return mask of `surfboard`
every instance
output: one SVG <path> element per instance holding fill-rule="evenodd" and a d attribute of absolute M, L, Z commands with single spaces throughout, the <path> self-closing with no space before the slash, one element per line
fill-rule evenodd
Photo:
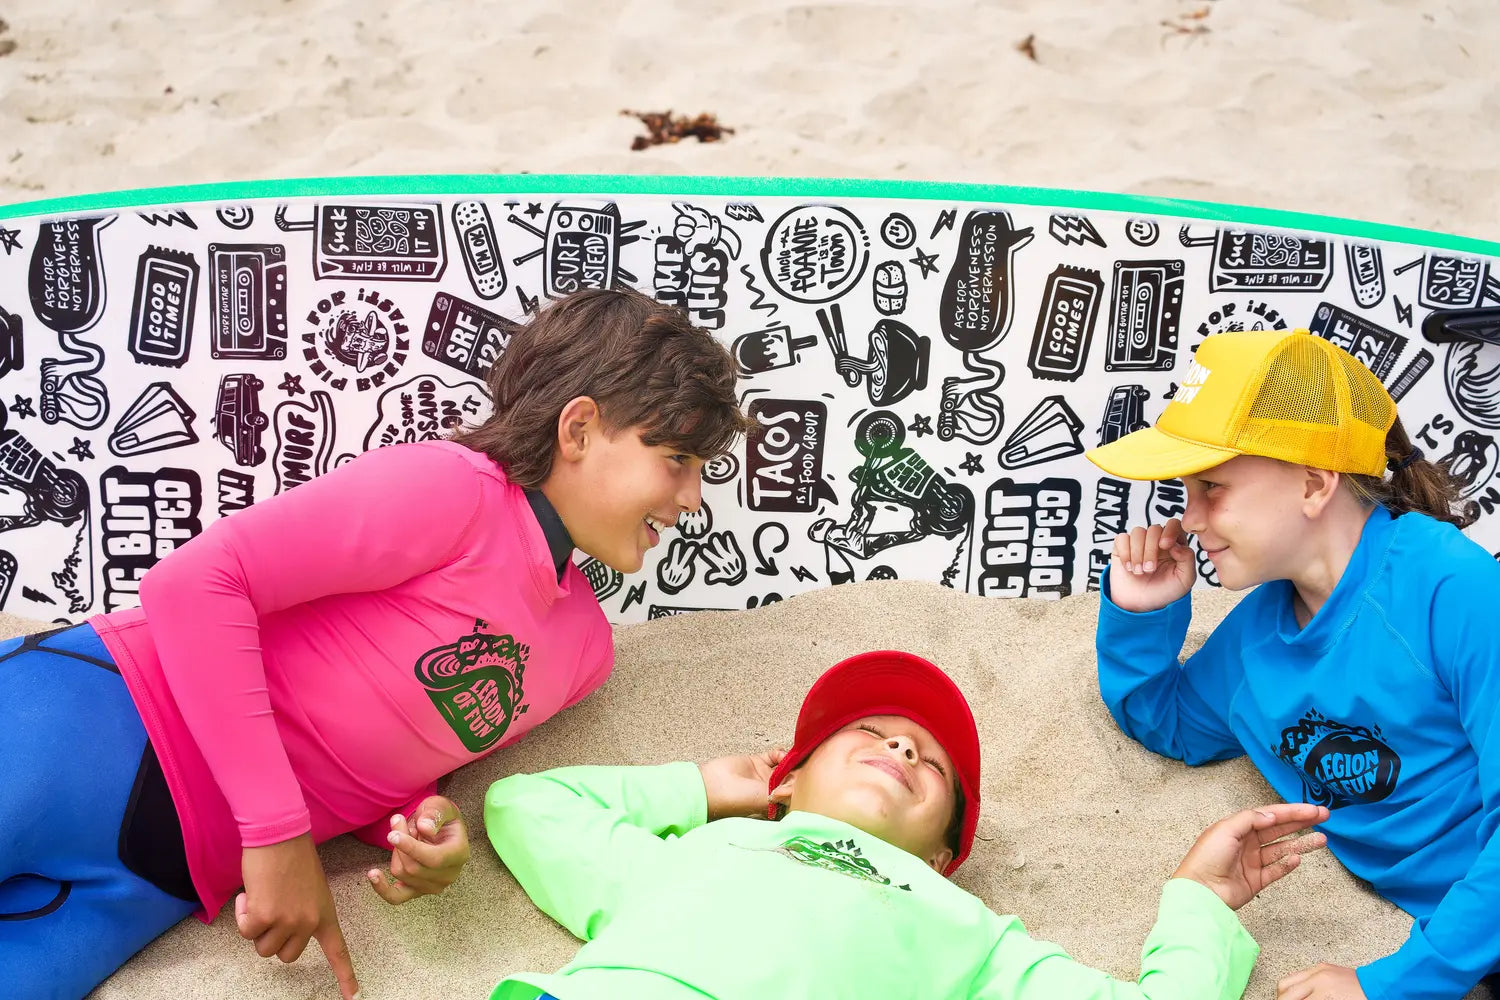
<path fill-rule="evenodd" d="M 629 577 L 578 556 L 611 621 L 623 623 L 699 610 L 757 607 L 809 589 L 864 579 L 922 579 L 987 597 L 1056 598 L 1095 589 L 1115 532 L 1182 513 L 1181 483 L 1130 483 L 1102 475 L 1081 453 L 1155 421 L 1204 337 L 1226 330 L 1305 328 L 1348 349 L 1387 385 L 1418 445 L 1450 464 L 1480 515 L 1470 537 L 1500 551 L 1500 345 L 1500 243 L 1318 216 L 1143 197 L 987 186 L 775 179 L 526 175 L 357 178 L 163 188 L 21 204 L 0 212 L 0 608 L 63 622 L 135 604 L 142 574 L 213 521 L 303 483 L 367 449 L 442 436 L 488 412 L 483 380 L 518 328 L 546 302 L 579 289 L 631 285 L 684 310 L 732 351 L 758 435 L 705 469 L 704 503 Z M 1213 566 L 1199 555 L 1201 586 L 1217 586 Z"/>

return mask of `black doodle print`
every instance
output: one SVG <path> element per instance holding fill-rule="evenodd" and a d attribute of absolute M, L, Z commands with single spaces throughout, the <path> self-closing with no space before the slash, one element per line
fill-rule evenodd
<path fill-rule="evenodd" d="M 324 390 L 313 390 L 306 402 L 290 399 L 277 404 L 274 416 L 274 451 L 272 461 L 274 476 L 274 493 L 280 493 L 325 472 L 331 467 L 336 436 L 336 422 L 333 398 Z"/>
<path fill-rule="evenodd" d="M 726 452 L 712 458 L 704 464 L 702 471 L 702 477 L 705 483 L 712 485 L 722 485 L 736 480 L 740 470 L 739 460 L 732 454 Z"/>
<path fill-rule="evenodd" d="M 1158 241 L 1160 231 L 1157 223 L 1147 219 L 1136 218 L 1128 221 L 1125 226 L 1125 235 L 1130 242 L 1139 247 L 1151 247 Z"/>
<path fill-rule="evenodd" d="M 915 244 L 916 236 L 916 231 L 910 218 L 904 214 L 895 212 L 887 216 L 881 225 L 880 234 L 883 241 L 891 248 L 897 250 L 903 250 L 911 248 Z"/>
<path fill-rule="evenodd" d="M 1087 592 L 1100 591 L 1102 574 L 1109 564 L 1116 536 L 1130 529 L 1130 500 L 1133 483 L 1101 475 L 1096 484 L 1091 540 L 1093 547 L 1089 553 Z"/>
<path fill-rule="evenodd" d="M 752 549 L 756 558 L 755 572 L 760 575 L 775 576 L 780 572 L 773 556 L 785 550 L 790 543 L 790 536 L 785 526 L 779 522 L 764 522 L 756 529 L 752 541 Z M 767 548 L 763 538 L 769 533 L 779 535 L 779 540 Z"/>
<path fill-rule="evenodd" d="M 999 453 L 999 464 L 1008 470 L 1015 470 L 1080 454 L 1085 450 L 1081 438 L 1082 422 L 1061 394 L 1045 397 L 1010 434 Z"/>
<path fill-rule="evenodd" d="M 746 504 L 750 510 L 786 513 L 815 511 L 822 500 L 836 503 L 838 499 L 822 475 L 823 455 L 827 443 L 828 413 L 825 403 L 816 401 L 757 398 L 748 405 L 747 412 L 757 429 L 745 439 L 747 497 Z"/>
<path fill-rule="evenodd" d="M 179 368 L 188 360 L 197 294 L 199 266 L 193 254 L 152 246 L 139 256 L 127 349 L 137 363 Z"/>
<path fill-rule="evenodd" d="M 410 331 L 405 314 L 394 301 L 377 290 L 360 287 L 353 296 L 340 289 L 319 300 L 306 316 L 302 356 L 310 367 L 312 375 L 331 388 L 341 391 L 351 386 L 359 392 L 382 387 L 402 370 L 410 353 Z"/>
<path fill-rule="evenodd" d="M 197 230 L 197 225 L 185 210 L 178 209 L 169 211 L 147 211 L 137 213 L 138 217 L 149 225 L 169 228 L 175 225 L 180 225 L 188 229 Z"/>
<path fill-rule="evenodd" d="M 875 270 L 872 291 L 876 310 L 884 316 L 893 316 L 901 314 L 905 310 L 908 297 L 908 286 L 905 269 L 899 261 L 889 260 L 878 264 Z"/>
<path fill-rule="evenodd" d="M 733 261 L 741 255 L 741 243 L 738 234 L 704 208 L 678 202 L 673 208 L 677 212 L 672 234 L 658 237 L 655 242 L 654 295 L 658 300 L 684 309 L 695 324 L 711 330 L 721 329 L 726 323 L 727 285 Z"/>
<path fill-rule="evenodd" d="M 761 254 L 762 268 L 767 279 L 778 293 L 795 302 L 819 304 L 838 298 L 860 281 L 869 262 L 869 237 L 859 219 L 846 209 L 836 206 L 810 205 L 790 210 L 769 227 Z"/>
<path fill-rule="evenodd" d="M 0 233 L 0 380 L 10 378 L 0 430 L 0 522 L 15 571 L 0 553 L 0 605 L 42 618 L 129 605 L 141 565 L 125 561 L 127 504 L 106 504 L 104 472 L 112 466 L 143 484 L 167 463 L 214 484 L 216 501 L 199 525 L 306 482 L 370 448 L 437 439 L 483 420 L 491 405 L 483 382 L 520 328 L 545 302 L 584 288 L 634 287 L 679 308 L 731 350 L 755 432 L 703 467 L 703 507 L 679 521 L 633 581 L 583 556 L 580 569 L 617 620 L 712 607 L 757 607 L 808 588 L 869 579 L 924 579 L 980 593 L 1046 597 L 1098 587 L 1115 532 L 1183 512 L 1182 484 L 1135 485 L 1101 474 L 1081 453 L 1149 425 L 1174 394 L 1199 344 L 1224 332 L 1304 326 L 1353 353 L 1384 381 L 1425 453 L 1451 470 L 1487 533 L 1500 500 L 1500 292 L 1494 257 L 1373 238 L 1247 229 L 1235 223 L 991 202 L 779 197 L 413 194 L 345 195 L 124 208 L 19 221 Z M 1201 580 L 1216 584 L 1213 565 L 1195 548 Z M 1187 247 L 1179 259 L 1161 242 L 1164 228 Z M 109 302 L 107 289 L 130 287 L 130 302 Z"/>
<path fill-rule="evenodd" d="M 448 436 L 466 423 L 474 421 L 489 405 L 487 392 L 483 384 L 473 381 L 448 382 L 434 376 L 417 376 L 383 391 L 377 403 L 377 417 L 363 438 L 363 450 L 395 444 L 434 440 Z"/>
<path fill-rule="evenodd" d="M 1047 278 L 1027 365 L 1034 376 L 1041 379 L 1075 381 L 1083 373 L 1103 295 L 1104 281 L 1097 271 L 1061 265 Z"/>
<path fill-rule="evenodd" d="M 216 478 L 219 516 L 224 516 L 234 511 L 247 508 L 255 502 L 255 481 L 254 474 L 240 470 L 219 469 Z"/>
<path fill-rule="evenodd" d="M 1420 305 L 1429 309 L 1475 308 L 1487 301 L 1500 303 L 1500 282 L 1493 277 L 1488 263 L 1476 258 L 1445 254 L 1429 254 L 1423 259 L 1418 299 Z"/>
<path fill-rule="evenodd" d="M 864 382 L 870 403 L 877 406 L 894 405 L 916 391 L 926 387 L 931 342 L 903 323 L 890 319 L 881 319 L 869 333 L 869 358 L 856 358 L 849 353 L 840 306 L 836 303 L 828 309 L 818 309 L 817 317 L 834 358 L 835 370 L 851 388 Z"/>
<path fill-rule="evenodd" d="M 979 551 L 978 593 L 985 596 L 1036 597 L 1062 597 L 1071 594 L 1081 488 L 1078 481 L 1051 477 L 1034 484 L 1023 484 L 1007 478 L 995 482 L 986 493 Z"/>
<path fill-rule="evenodd" d="M 1106 243 L 1092 223 L 1086 216 L 1066 214 L 1053 214 L 1049 221 L 1049 234 L 1058 242 L 1064 245 L 1082 245 L 1086 243 L 1105 248 Z"/>
<path fill-rule="evenodd" d="M 5 607 L 17 577 L 19 566 L 17 559 L 12 553 L 6 550 L 0 550 L 0 610 Z"/>
<path fill-rule="evenodd" d="M 101 541 L 104 557 L 105 611 L 112 611 L 137 604 L 140 581 L 150 567 L 201 532 L 202 488 L 198 474 L 191 470 L 167 467 L 151 473 L 134 473 L 119 465 L 106 470 L 100 478 L 101 518 Z"/>
<path fill-rule="evenodd" d="M 1114 267 L 1109 336 L 1104 367 L 1106 371 L 1166 371 L 1174 367 L 1183 292 L 1184 261 L 1180 260 L 1146 260 L 1142 261 L 1117 261 Z"/>
<path fill-rule="evenodd" d="M 42 223 L 30 259 L 28 288 L 32 309 L 39 321 L 60 335 L 77 334 L 90 329 L 102 316 L 106 300 L 105 276 L 100 251 L 100 232 L 116 220 L 114 216 Z"/>
<path fill-rule="evenodd" d="M 1128 434 L 1151 425 L 1144 418 L 1145 403 L 1149 400 L 1150 394 L 1141 384 L 1121 385 L 1112 389 L 1105 406 L 1098 432 L 1100 445 L 1109 444 Z"/>
<path fill-rule="evenodd" d="M 594 557 L 588 557 L 578 566 L 585 578 L 589 583 L 598 601 L 603 602 L 612 597 L 622 589 L 624 582 L 623 574 L 609 567 Z"/>
<path fill-rule="evenodd" d="M 1373 244 L 1349 242 L 1345 244 L 1346 265 L 1351 292 L 1357 305 L 1363 309 L 1371 309 L 1379 305 L 1386 293 L 1383 259 L 1380 247 Z"/>
<path fill-rule="evenodd" d="M 1444 368 L 1445 384 L 1450 402 L 1466 419 L 1482 428 L 1493 430 L 1500 429 L 1500 354 L 1492 350 L 1484 350 L 1479 342 L 1453 342 L 1449 345 Z"/>
<path fill-rule="evenodd" d="M 248 205 L 227 205 L 216 209 L 216 217 L 226 228 L 237 231 L 241 231 L 249 228 L 254 221 L 254 209 Z"/>
<path fill-rule="evenodd" d="M 1264 300 L 1250 299 L 1216 301 L 1204 321 L 1200 323 L 1196 330 L 1197 335 L 1201 338 L 1227 332 L 1285 330 L 1289 328 L 1286 320 L 1279 310 Z M 1192 349 L 1196 351 L 1196 342 Z"/>
<path fill-rule="evenodd" d="M 275 222 L 283 232 L 313 231 L 313 275 L 320 279 L 336 279 L 408 281 L 436 281 L 443 275 L 446 264 L 441 212 L 435 204 L 375 205 L 371 204 L 319 204 L 312 221 L 288 222 L 285 206 L 276 209 Z"/>
<path fill-rule="evenodd" d="M 763 217 L 759 210 L 754 204 L 746 203 L 728 203 L 725 208 L 725 216 L 735 221 L 759 222 L 763 221 Z"/>
<path fill-rule="evenodd" d="M 1032 241 L 1032 228 L 1016 229 L 1009 214 L 1002 211 L 969 212 L 961 227 L 955 261 L 947 275 L 941 300 L 939 321 L 946 341 L 958 350 L 976 352 L 986 350 L 1004 338 L 1011 325 L 1013 292 L 1011 285 L 1014 254 Z"/>
<path fill-rule="evenodd" d="M 1450 450 L 1436 461 L 1460 484 L 1462 497 L 1469 498 L 1479 495 L 1500 467 L 1500 449 L 1492 435 L 1466 428 L 1456 435 L 1452 441 Z"/>
<path fill-rule="evenodd" d="M 260 392 L 265 386 L 261 378 L 249 373 L 236 373 L 222 376 L 213 413 L 214 439 L 230 451 L 236 464 L 243 466 L 255 466 L 265 461 L 266 451 L 261 440 L 270 420 L 261 405 Z"/>
<path fill-rule="evenodd" d="M 20 314 L 10 313 L 0 305 L 0 379 L 13 372 L 22 370 L 25 363 L 24 354 L 23 322 Z"/>
<path fill-rule="evenodd" d="M 644 221 L 623 222 L 618 205 L 611 201 L 603 206 L 562 203 L 554 204 L 548 212 L 544 230 L 513 214 L 506 221 L 542 239 L 542 248 L 512 259 L 518 267 L 539 256 L 543 259 L 544 294 L 551 299 L 587 289 L 601 289 L 636 283 L 636 276 L 620 266 L 621 248 L 640 239 L 633 231 L 645 225 Z M 533 217 L 532 209 L 541 210 L 537 204 L 528 205 L 527 216 Z"/>
<path fill-rule="evenodd" d="M 197 443 L 198 437 L 193 425 L 197 415 L 169 382 L 157 381 L 147 387 L 118 420 L 108 437 L 107 444 L 110 452 L 118 457 L 127 458 Z"/>
<path fill-rule="evenodd" d="M 482 307 L 439 291 L 435 296 L 424 329 L 422 350 L 425 355 L 463 373 L 481 379 L 485 378 L 493 364 L 499 360 L 517 329 L 517 324 Z"/>
<path fill-rule="evenodd" d="M 214 359 L 244 359 L 281 360 L 287 355 L 287 270 L 284 246 L 279 244 L 215 244 L 209 245 L 211 352 Z"/>
<path fill-rule="evenodd" d="M 903 447 L 904 429 L 901 421 L 888 411 L 877 410 L 864 417 L 856 428 L 854 446 L 865 461 L 848 476 L 855 484 L 848 515 L 842 524 L 831 518 L 821 518 L 809 528 L 808 538 L 823 543 L 828 555 L 830 576 L 849 578 L 853 571 L 845 555 L 866 559 L 892 546 L 910 543 L 934 535 L 961 541 L 941 582 L 953 587 L 961 554 L 971 532 L 975 498 L 966 487 L 945 481 L 916 451 Z M 873 524 L 877 506 L 886 503 L 909 511 L 909 521 L 903 529 L 880 530 Z"/>
<path fill-rule="evenodd" d="M 1331 240 L 1262 231 L 1218 229 L 1212 237 L 1192 236 L 1189 227 L 1181 227 L 1180 242 L 1186 247 L 1211 246 L 1213 255 L 1209 275 L 1209 290 L 1215 292 L 1277 289 L 1283 291 L 1320 292 L 1328 286 L 1333 272 L 1333 245 Z"/>
<path fill-rule="evenodd" d="M 1005 377 L 1004 367 L 977 353 L 961 354 L 962 366 L 971 373 L 970 377 L 952 376 L 944 379 L 939 404 L 937 435 L 942 442 L 959 438 L 975 445 L 988 445 L 998 437 L 1004 425 L 1003 402 L 998 390 Z"/>
<path fill-rule="evenodd" d="M 491 300 L 500 297 L 508 285 L 497 234 L 488 209 L 482 201 L 471 200 L 456 203 L 452 209 L 453 229 L 460 247 L 468 276 L 475 293 L 480 299 Z"/>
<path fill-rule="evenodd" d="M 1393 401 L 1399 403 L 1427 371 L 1432 368 L 1435 359 L 1431 351 L 1422 347 L 1398 376 L 1389 384 L 1389 391 Z"/>
<path fill-rule="evenodd" d="M 787 324 L 779 324 L 767 329 L 749 332 L 737 337 L 731 346 L 731 350 L 736 360 L 739 373 L 743 376 L 753 376 L 792 366 L 799 362 L 799 353 L 813 347 L 818 343 L 816 336 L 795 336 Z"/>

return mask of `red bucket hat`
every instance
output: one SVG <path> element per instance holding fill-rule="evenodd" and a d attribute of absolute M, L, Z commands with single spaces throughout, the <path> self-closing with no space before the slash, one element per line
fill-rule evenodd
<path fill-rule="evenodd" d="M 850 723 L 867 716 L 890 715 L 909 719 L 928 729 L 951 758 L 964 799 L 958 850 L 943 874 L 949 877 L 970 853 L 979 815 L 980 752 L 976 726 L 969 705 L 957 685 L 942 670 L 924 658 L 902 651 L 872 651 L 850 657 L 829 668 L 813 685 L 804 700 L 796 723 L 794 745 L 768 780 L 772 790 L 828 738 Z"/>

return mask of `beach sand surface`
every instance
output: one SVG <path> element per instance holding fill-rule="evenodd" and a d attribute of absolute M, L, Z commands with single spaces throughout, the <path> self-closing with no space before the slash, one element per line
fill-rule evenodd
<path fill-rule="evenodd" d="M 442 4 L 241 0 L 179 0 L 120 7 L 73 0 L 11 0 L 0 17 L 0 203 L 144 186 L 288 177 L 402 173 L 573 172 L 869 177 L 1046 186 L 1202 199 L 1346 216 L 1500 239 L 1500 8 L 1484 0 L 1253 0 L 785 2 L 635 0 Z M 365 996 L 483 997 L 505 972 L 562 966 L 577 944 L 533 908 L 484 843 L 479 820 L 483 789 L 507 773 L 575 763 L 650 763 L 756 750 L 788 741 L 801 695 L 820 671 L 843 656 L 878 646 L 908 648 L 945 666 L 973 700 L 985 749 L 981 837 L 957 881 L 1085 962 L 1133 979 L 1161 885 L 1206 823 L 1274 796 L 1244 760 L 1191 769 L 1149 754 L 1120 733 L 1098 699 L 1094 676 L 1095 595 L 1049 603 L 984 600 L 922 583 L 849 584 L 747 612 L 707 613 L 618 629 L 617 674 L 602 691 L 513 747 L 459 772 L 445 786 L 472 822 L 473 862 L 450 893 L 393 909 L 373 895 L 362 875 L 382 854 L 345 837 L 323 851 Z M 1411 923 L 1321 853 L 1240 913 L 1263 950 L 1247 996 L 1273 997 L 1277 979 L 1320 960 L 1357 966 L 1399 946 Z M 99 999 L 189 997 L 335 998 L 334 980 L 316 947 L 292 966 L 257 958 L 224 914 L 210 927 L 187 920 L 131 961 L 93 995 Z M 628 149 L 640 127 L 623 110 L 713 112 L 737 131 L 723 142 Z M 1200 594 L 1190 647 L 1230 608 L 1233 595 Z M 6 634 L 40 626 L 7 619 Z"/>

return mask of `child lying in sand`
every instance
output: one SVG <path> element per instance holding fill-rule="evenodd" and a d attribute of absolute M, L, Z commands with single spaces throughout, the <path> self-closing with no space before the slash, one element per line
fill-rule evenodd
<path fill-rule="evenodd" d="M 1279 839 L 1327 817 L 1327 809 L 1305 803 L 1242 811 L 1206 829 L 1163 889 L 1158 920 L 1146 942 L 1138 983 L 1121 983 L 1071 960 L 1056 946 L 1029 938 L 1016 917 L 999 915 L 946 879 L 969 854 L 978 820 L 980 754 L 975 723 L 961 692 L 939 668 L 909 653 L 870 652 L 844 660 L 816 682 L 801 707 L 792 751 L 650 767 L 577 767 L 505 778 L 491 786 L 484 804 L 488 838 L 536 905 L 587 943 L 557 975 L 516 974 L 497 985 L 491 1000 L 564 1000 L 800 997 L 963 998 L 1237 998 L 1244 991 L 1258 948 L 1232 912 L 1297 865 L 1301 852 L 1322 847 L 1322 834 Z M 749 819 L 770 807 L 780 822 Z"/>

